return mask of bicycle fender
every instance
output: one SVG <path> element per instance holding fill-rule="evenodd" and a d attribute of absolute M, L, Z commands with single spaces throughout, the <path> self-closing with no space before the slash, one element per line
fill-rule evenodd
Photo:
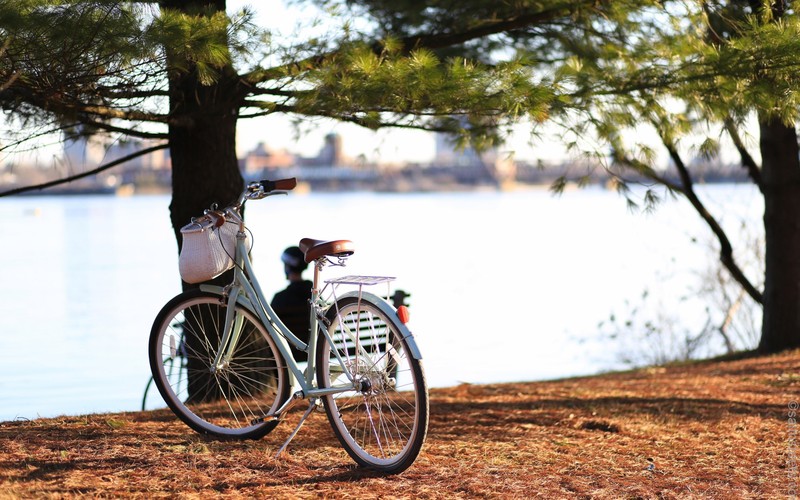
<path fill-rule="evenodd" d="M 418 360 L 422 360 L 422 356 L 411 331 L 398 319 L 396 310 L 384 299 L 372 293 L 362 291 L 360 294 L 362 300 L 365 299 L 377 306 L 387 317 L 393 320 L 396 327 L 400 330 L 400 334 L 406 342 L 413 358 Z M 355 291 L 351 291 L 337 297 L 339 299 L 350 297 L 359 297 L 359 292 Z"/>
<path fill-rule="evenodd" d="M 201 291 L 214 293 L 222 295 L 223 289 L 223 287 L 218 286 L 214 285 L 202 284 L 199 287 Z"/>

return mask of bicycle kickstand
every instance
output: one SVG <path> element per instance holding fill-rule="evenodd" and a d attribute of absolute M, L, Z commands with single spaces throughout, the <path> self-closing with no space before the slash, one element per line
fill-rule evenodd
<path fill-rule="evenodd" d="M 276 459 L 280 457 L 285 451 L 289 444 L 299 431 L 305 421 L 310 415 L 317 406 L 318 402 L 318 398 L 309 398 L 309 406 L 301 418 L 299 422 L 296 427 L 278 451 L 275 456 Z"/>

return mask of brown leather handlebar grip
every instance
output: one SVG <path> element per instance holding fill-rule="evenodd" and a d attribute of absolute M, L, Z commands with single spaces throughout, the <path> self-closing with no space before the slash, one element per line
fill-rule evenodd
<path fill-rule="evenodd" d="M 280 190 L 291 190 L 295 188 L 297 184 L 296 178 L 291 178 L 287 179 L 276 181 L 276 188 Z"/>
<path fill-rule="evenodd" d="M 296 178 L 289 178 L 285 179 L 273 181 L 265 180 L 261 181 L 263 186 L 266 191 L 281 190 L 289 191 L 295 188 L 297 184 Z"/>

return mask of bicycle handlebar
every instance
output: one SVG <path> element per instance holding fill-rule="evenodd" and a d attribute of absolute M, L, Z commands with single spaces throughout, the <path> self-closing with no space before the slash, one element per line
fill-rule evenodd
<path fill-rule="evenodd" d="M 258 181 L 261 185 L 265 191 L 270 192 L 276 190 L 290 191 L 296 187 L 297 183 L 296 178 L 288 178 L 274 181 L 264 180 Z"/>
<path fill-rule="evenodd" d="M 247 200 L 254 199 L 260 199 L 273 194 L 285 194 L 296 187 L 297 183 L 296 178 L 289 178 L 274 181 L 266 180 L 256 181 L 248 183 L 238 200 L 235 206 L 238 210 Z"/>

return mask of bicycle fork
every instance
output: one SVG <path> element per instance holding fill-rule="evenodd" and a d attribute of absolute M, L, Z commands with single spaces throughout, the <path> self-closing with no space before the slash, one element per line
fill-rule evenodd
<path fill-rule="evenodd" d="M 220 340 L 220 347 L 217 351 L 212 365 L 210 369 L 211 373 L 215 373 L 226 368 L 229 364 L 241 335 L 244 317 L 240 315 L 235 318 L 236 303 L 240 290 L 239 286 L 232 286 L 228 293 L 226 300 L 226 312 L 222 338 Z"/>

